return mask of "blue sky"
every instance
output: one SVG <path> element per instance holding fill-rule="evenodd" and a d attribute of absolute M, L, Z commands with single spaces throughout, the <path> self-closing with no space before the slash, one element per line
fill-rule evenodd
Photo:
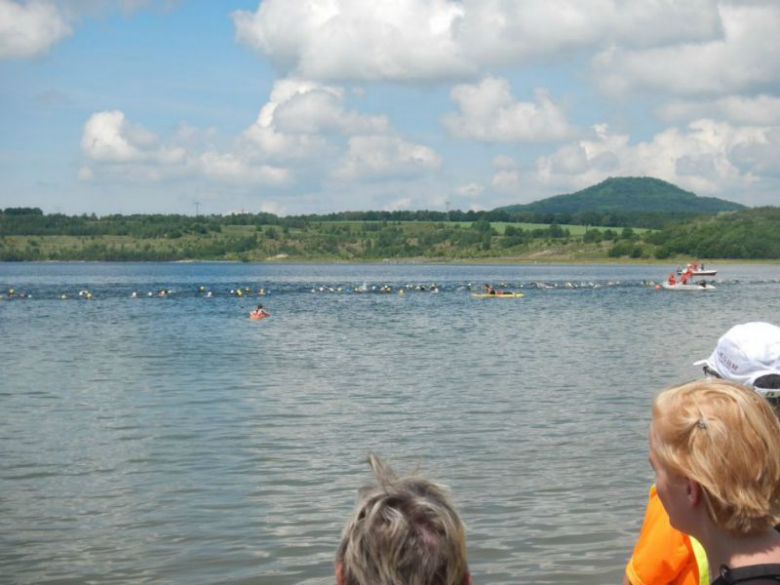
<path fill-rule="evenodd" d="M 750 205 L 780 205 L 780 3 L 773 0 L 416 0 L 251 0 L 0 0 L 0 207 L 37 206 L 50 213 L 195 213 L 259 212 L 289 214 L 374 209 L 487 209 L 575 191 L 612 176 L 655 176 L 700 194 L 720 197 Z"/>

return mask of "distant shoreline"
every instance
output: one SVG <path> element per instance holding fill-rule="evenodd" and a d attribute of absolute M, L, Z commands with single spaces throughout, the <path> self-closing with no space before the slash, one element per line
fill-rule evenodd
<path fill-rule="evenodd" d="M 588 259 L 578 258 L 547 258 L 543 260 L 526 258 L 507 258 L 453 259 L 449 260 L 404 258 L 379 260 L 373 259 L 359 260 L 327 259 L 298 259 L 292 258 L 242 261 L 244 260 L 218 260 L 204 259 L 182 260 L 130 260 L 126 261 L 110 260 L 42 260 L 0 261 L 3 264 L 240 264 L 318 264 L 351 265 L 369 264 L 376 265 L 388 264 L 397 265 L 508 265 L 512 264 L 523 265 L 593 265 L 615 266 L 619 265 L 642 266 L 683 266 L 691 261 L 691 257 L 661 260 L 657 259 L 597 258 Z M 737 264 L 780 265 L 780 260 L 774 259 L 706 259 L 703 264 L 710 265 L 715 269 L 720 265 Z"/>

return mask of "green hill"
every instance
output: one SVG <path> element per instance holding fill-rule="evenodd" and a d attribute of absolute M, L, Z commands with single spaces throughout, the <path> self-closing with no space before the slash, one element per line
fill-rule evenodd
<path fill-rule="evenodd" d="M 625 214 L 638 213 L 682 214 L 714 214 L 724 211 L 734 211 L 746 209 L 744 205 L 712 197 L 700 197 L 665 181 L 648 177 L 623 177 L 619 178 L 609 178 L 598 184 L 572 194 L 559 195 L 522 205 L 513 205 L 500 208 L 494 211 L 525 212 L 544 214 L 617 213 Z"/>

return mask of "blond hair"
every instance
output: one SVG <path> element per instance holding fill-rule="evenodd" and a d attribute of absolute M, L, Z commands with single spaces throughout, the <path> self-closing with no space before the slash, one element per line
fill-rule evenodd
<path fill-rule="evenodd" d="M 337 554 L 337 561 L 341 566 L 344 585 L 462 585 L 468 576 L 464 527 L 443 486 L 415 476 L 399 477 L 378 457 L 370 454 L 368 462 L 374 473 L 377 484 L 360 490 L 361 499 L 352 517 L 345 528 Z"/>
<path fill-rule="evenodd" d="M 780 522 L 780 424 L 768 402 L 753 390 L 726 380 L 712 379 L 695 381 L 665 390 L 656 397 L 653 406 L 654 453 L 661 464 L 673 472 L 696 481 L 702 487 L 703 499 L 710 517 L 716 525 L 734 535 L 756 534 Z"/>

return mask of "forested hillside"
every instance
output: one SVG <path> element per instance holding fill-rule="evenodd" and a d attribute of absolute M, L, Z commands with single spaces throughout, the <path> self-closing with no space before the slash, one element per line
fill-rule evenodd
<path fill-rule="evenodd" d="M 685 254 L 701 258 L 770 259 L 780 259 L 780 207 L 763 207 L 707 218 L 702 218 L 690 223 L 676 225 L 648 236 L 648 241 L 657 246 L 656 257 L 663 258 L 681 254 Z"/>
<path fill-rule="evenodd" d="M 516 205 L 498 208 L 502 211 L 513 212 L 525 212 L 545 214 L 603 214 L 616 213 L 626 215 L 642 213 L 691 215 L 698 214 L 713 214 L 724 211 L 745 210 L 745 206 L 732 202 L 710 197 L 701 197 L 665 181 L 648 177 L 621 177 L 608 179 L 598 184 L 572 194 L 561 195 L 548 198 L 525 205 Z"/>

